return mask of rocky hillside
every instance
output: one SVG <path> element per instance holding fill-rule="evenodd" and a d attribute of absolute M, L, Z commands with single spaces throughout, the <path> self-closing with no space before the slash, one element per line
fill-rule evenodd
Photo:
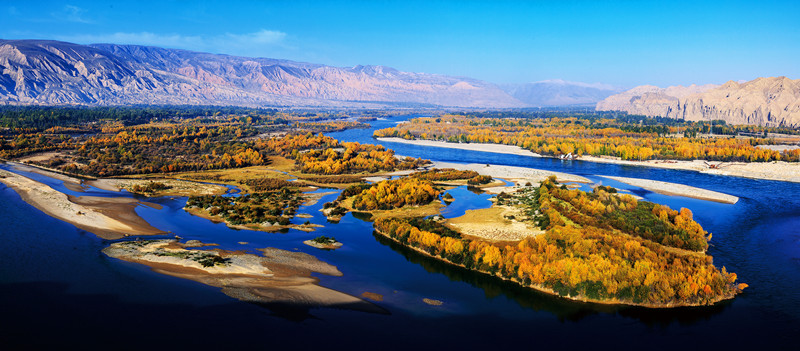
<path fill-rule="evenodd" d="M 128 104 L 204 104 L 258 106 L 337 106 L 360 107 L 404 106 L 503 107 L 521 107 L 525 105 L 490 83 L 468 78 L 405 72 L 382 66 L 360 66 L 344 68 L 274 59 L 240 57 L 143 46 L 106 44 L 82 45 L 53 41 L 23 40 L 0 40 L 0 103 L 23 104 L 88 104 L 105 105 Z"/>
<path fill-rule="evenodd" d="M 513 84 L 499 85 L 502 89 L 515 98 L 529 106 L 539 107 L 550 106 L 587 105 L 593 105 L 602 100 L 614 94 L 618 93 L 622 90 L 606 84 L 590 84 L 578 82 L 573 82 L 561 80 L 548 80 L 523 84 Z"/>
<path fill-rule="evenodd" d="M 800 126 L 800 79 L 794 80 L 784 77 L 759 78 L 742 84 L 731 81 L 720 86 L 714 85 L 660 88 L 652 86 L 641 86 L 609 97 L 597 104 L 596 109 L 600 111 L 615 110 L 635 114 L 667 117 L 694 121 L 707 120 L 723 120 L 731 124 L 740 124 Z"/>

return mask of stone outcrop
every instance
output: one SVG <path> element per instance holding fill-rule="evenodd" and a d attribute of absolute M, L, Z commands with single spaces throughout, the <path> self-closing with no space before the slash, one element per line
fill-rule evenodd
<path fill-rule="evenodd" d="M 731 124 L 746 124 L 776 126 L 800 126 L 800 79 L 794 80 L 784 77 L 766 77 L 743 83 L 730 81 L 720 86 L 711 85 L 683 87 L 671 87 L 664 89 L 652 86 L 641 86 L 609 97 L 597 104 L 596 109 L 600 111 L 624 111 L 630 114 L 667 117 L 692 121 L 715 120 L 723 120 Z"/>

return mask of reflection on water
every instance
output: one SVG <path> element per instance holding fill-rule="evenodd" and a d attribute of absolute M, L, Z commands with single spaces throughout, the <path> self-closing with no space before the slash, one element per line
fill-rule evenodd
<path fill-rule="evenodd" d="M 665 326 L 675 322 L 685 325 L 690 325 L 699 320 L 706 320 L 712 316 L 721 312 L 730 303 L 723 303 L 710 307 L 691 307 L 672 309 L 650 309 L 641 307 L 606 305 L 571 301 L 521 286 L 515 283 L 457 266 L 423 255 L 379 234 L 372 232 L 375 239 L 400 254 L 408 261 L 422 266 L 428 272 L 445 275 L 452 281 L 465 282 L 483 290 L 486 297 L 491 299 L 501 295 L 512 300 L 524 308 L 548 312 L 563 320 L 578 321 L 586 317 L 599 313 L 617 313 L 622 316 L 636 319 L 653 326 Z"/>
<path fill-rule="evenodd" d="M 674 349 L 679 347 L 792 349 L 800 332 L 800 291 L 795 287 L 800 278 L 800 188 L 799 184 L 707 175 L 694 172 L 536 158 L 385 143 L 402 155 L 445 161 L 500 164 L 552 170 L 583 175 L 596 182 L 618 186 L 646 199 L 675 208 L 686 207 L 693 211 L 695 219 L 714 235 L 709 252 L 718 268 L 724 266 L 752 287 L 734 300 L 710 307 L 657 310 L 578 303 L 535 292 L 501 280 L 456 267 L 422 256 L 374 235 L 367 215 L 353 212 L 338 223 L 329 223 L 318 209 L 337 195 L 327 195 L 316 204 L 301 207 L 298 212 L 310 215 L 309 222 L 326 225 L 312 233 L 290 230 L 283 234 L 231 229 L 184 212 L 185 197 L 147 198 L 163 208 L 137 207 L 136 212 L 156 227 L 184 238 L 216 243 L 220 248 L 252 252 L 256 248 L 271 247 L 308 253 L 340 268 L 344 277 L 319 276 L 320 284 L 356 296 L 368 291 L 384 295 L 386 300 L 375 303 L 393 313 L 379 316 L 338 310 L 313 309 L 293 322 L 277 317 L 265 309 L 230 299 L 216 288 L 152 272 L 146 267 L 105 257 L 99 251 L 110 243 L 48 216 L 23 202 L 15 192 L 0 184 L 0 217 L 3 254 L 0 258 L 0 309 L 5 314 L 0 324 L 0 341 L 33 349 L 54 348 L 45 340 L 58 340 L 67 343 L 89 342 L 94 347 L 116 345 L 121 331 L 138 333 L 126 339 L 130 348 L 160 345 L 242 347 L 260 342 L 304 348 L 330 346 L 331 340 L 308 335 L 336 335 L 336 346 L 346 347 L 371 342 L 388 349 L 405 349 L 422 346 L 446 349 L 530 345 L 572 348 L 618 348 L 646 344 L 649 349 Z M 741 200 L 733 205 L 658 194 L 607 180 L 602 175 L 633 177 L 681 183 L 739 196 Z M 442 210 L 447 217 L 458 216 L 468 209 L 489 207 L 489 195 L 461 187 L 450 190 L 456 201 Z M 340 250 L 319 251 L 301 243 L 320 235 L 334 236 L 345 245 Z M 328 134 L 343 141 L 374 142 L 368 129 Z M 31 177 L 72 195 L 61 181 L 30 173 Z M 127 196 L 131 194 L 90 188 L 80 195 Z M 444 300 L 443 306 L 432 307 L 420 302 L 424 296 Z M 394 121 L 374 121 L 373 128 L 385 128 Z M 152 329 L 169 325 L 171 330 L 159 333 Z"/>
<path fill-rule="evenodd" d="M 389 247 L 410 262 L 422 266 L 427 272 L 444 275 L 452 281 L 465 282 L 482 290 L 488 300 L 502 295 L 516 302 L 521 306 L 535 310 L 543 310 L 552 313 L 561 319 L 578 320 L 587 315 L 595 313 L 599 310 L 612 313 L 616 308 L 600 305 L 591 307 L 587 304 L 571 302 L 557 297 L 521 287 L 517 284 L 443 262 L 421 254 L 379 234 L 373 232 L 374 238 L 380 243 Z"/>

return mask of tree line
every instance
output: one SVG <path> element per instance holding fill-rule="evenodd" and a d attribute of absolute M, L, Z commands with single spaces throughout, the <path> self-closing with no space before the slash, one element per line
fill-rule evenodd
<path fill-rule="evenodd" d="M 395 127 L 375 131 L 374 137 L 397 137 L 408 139 L 436 140 L 461 143 L 488 143 L 514 145 L 543 155 L 558 156 L 567 154 L 618 157 L 624 160 L 636 160 L 640 161 L 653 159 L 684 160 L 702 159 L 716 161 L 766 162 L 779 160 L 796 162 L 800 155 L 800 149 L 788 150 L 781 152 L 758 147 L 775 143 L 772 139 L 756 138 L 717 137 L 713 138 L 686 137 L 682 133 L 696 133 L 695 129 L 684 125 L 672 126 L 635 126 L 610 119 L 581 119 L 573 117 L 562 118 L 558 117 L 538 119 L 510 118 L 482 118 L 445 115 L 435 118 L 416 118 Z M 752 126 L 741 127 L 726 126 L 735 130 L 751 130 Z"/>

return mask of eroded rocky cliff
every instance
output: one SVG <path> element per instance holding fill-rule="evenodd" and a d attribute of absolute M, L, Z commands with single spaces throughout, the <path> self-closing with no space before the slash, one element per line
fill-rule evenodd
<path fill-rule="evenodd" d="M 256 106 L 327 106 L 376 107 L 389 105 L 475 107 L 520 107 L 525 105 L 492 84 L 468 78 L 405 72 L 382 66 L 359 66 L 344 68 L 274 59 L 240 57 L 143 46 L 106 44 L 81 45 L 54 41 L 24 40 L 0 40 L 0 103 L 32 104 L 210 104 Z"/>
<path fill-rule="evenodd" d="M 719 86 L 713 85 L 682 87 L 671 87 L 664 89 L 652 86 L 641 86 L 609 97 L 597 104 L 596 109 L 600 111 L 616 110 L 639 115 L 668 117 L 693 121 L 712 120 L 723 120 L 731 124 L 740 124 L 800 126 L 800 79 L 794 80 L 784 77 L 767 77 L 741 83 L 731 81 Z"/>

